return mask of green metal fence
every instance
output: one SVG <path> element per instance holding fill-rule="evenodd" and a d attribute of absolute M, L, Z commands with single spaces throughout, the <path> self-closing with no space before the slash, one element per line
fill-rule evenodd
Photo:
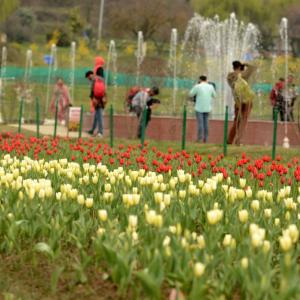
<path fill-rule="evenodd" d="M 108 73 L 108 82 L 109 86 L 114 84 L 118 86 L 132 86 L 136 84 L 136 76 L 131 74 L 119 73 L 116 74 Z M 173 78 L 169 77 L 158 77 L 142 76 L 140 81 L 143 86 L 159 85 L 160 87 L 169 88 L 173 88 Z M 48 67 L 35 67 L 31 69 L 30 77 L 30 81 L 36 83 L 46 83 L 48 79 Z M 12 66 L 7 66 L 6 76 L 10 78 L 14 78 L 17 80 L 22 80 L 26 69 L 18 67 Z M 61 77 L 67 82 L 70 80 L 71 69 L 60 68 L 52 73 L 52 78 Z M 90 69 L 86 68 L 77 68 L 75 72 L 75 84 L 86 84 L 85 73 Z M 177 85 L 179 89 L 190 89 L 195 83 L 195 81 L 190 79 L 184 78 L 177 78 Z M 272 84 L 266 83 L 257 83 L 252 86 L 255 92 L 267 93 L 271 92 Z"/>

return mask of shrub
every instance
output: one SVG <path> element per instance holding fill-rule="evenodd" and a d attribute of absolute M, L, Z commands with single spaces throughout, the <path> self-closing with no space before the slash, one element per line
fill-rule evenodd
<path fill-rule="evenodd" d="M 15 41 L 20 43 L 25 42 L 30 42 L 32 39 L 32 32 L 34 29 L 36 21 L 35 13 L 31 10 L 26 8 L 20 8 L 17 12 L 8 19 L 4 27 L 9 40 L 11 41 Z"/>

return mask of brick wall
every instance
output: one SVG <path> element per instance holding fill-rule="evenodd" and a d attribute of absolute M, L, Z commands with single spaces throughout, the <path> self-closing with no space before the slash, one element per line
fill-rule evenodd
<path fill-rule="evenodd" d="M 146 137 L 155 140 L 176 140 L 181 141 L 182 133 L 182 119 L 174 117 L 162 117 L 154 116 L 147 127 Z M 249 121 L 245 134 L 241 142 L 242 144 L 253 145 L 272 145 L 273 133 L 273 122 L 269 121 Z M 138 121 L 135 116 L 127 115 L 114 115 L 114 133 L 116 138 L 123 138 L 134 139 L 136 136 Z M 218 144 L 223 143 L 224 129 L 224 121 L 220 120 L 209 120 L 209 134 L 208 143 L 214 143 Z M 297 123 L 288 123 L 288 136 L 291 146 L 300 146 L 300 133 Z M 187 118 L 187 141 L 196 141 L 196 120 L 193 118 Z M 285 135 L 283 122 L 279 122 L 277 132 L 277 144 L 281 146 Z M 92 117 L 89 113 L 84 116 L 84 129 L 86 130 L 90 128 L 92 123 Z M 109 117 L 105 114 L 104 119 L 105 134 L 108 135 Z M 232 125 L 232 121 L 229 121 L 229 130 Z"/>

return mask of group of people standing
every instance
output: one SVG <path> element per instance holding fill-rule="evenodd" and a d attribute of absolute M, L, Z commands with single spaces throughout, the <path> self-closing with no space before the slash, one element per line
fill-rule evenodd
<path fill-rule="evenodd" d="M 249 79 L 256 69 L 256 67 L 247 63 L 242 64 L 239 60 L 232 63 L 233 71 L 228 74 L 227 81 L 232 91 L 232 95 L 234 99 L 234 120 L 228 136 L 228 144 L 233 144 L 240 145 L 252 108 L 255 95 L 248 83 Z M 216 94 L 210 83 L 209 85 L 205 76 L 201 76 L 198 84 L 193 87 L 189 94 L 190 97 L 195 97 L 195 109 L 198 129 L 197 134 L 197 141 L 205 143 L 208 137 L 208 116 L 212 109 L 211 103 Z M 270 94 L 270 98 L 273 109 L 273 119 L 275 110 L 279 111 L 280 121 L 294 122 L 294 116 L 293 112 L 298 93 L 297 88 L 294 82 L 294 75 L 289 75 L 287 79 L 281 78 L 279 80 L 274 86 Z"/>
<path fill-rule="evenodd" d="M 255 95 L 248 83 L 249 79 L 256 69 L 256 67 L 249 64 L 238 61 L 232 63 L 233 71 L 227 75 L 227 82 L 231 89 L 234 100 L 234 120 L 228 136 L 228 144 L 240 144 L 252 107 Z M 91 110 L 94 114 L 92 127 L 88 132 L 91 136 L 96 132 L 99 137 L 103 137 L 103 111 L 107 102 L 107 98 L 104 74 L 104 59 L 101 57 L 96 57 L 93 71 L 89 71 L 84 75 L 90 82 L 91 90 L 90 94 Z M 212 102 L 216 95 L 216 89 L 214 83 L 208 81 L 207 77 L 203 75 L 199 77 L 199 82 L 190 90 L 189 95 L 195 103 L 195 109 L 197 124 L 197 142 L 201 142 L 206 143 L 208 139 L 208 126 L 209 114 L 212 110 Z M 126 96 L 126 100 L 128 111 L 134 113 L 138 119 L 137 139 L 141 137 L 143 125 L 146 127 L 151 119 L 152 108 L 161 102 L 156 97 L 159 93 L 159 88 L 155 86 L 151 88 L 132 87 Z M 273 88 L 270 94 L 270 98 L 273 110 L 277 109 L 280 115 L 280 121 L 294 121 L 293 109 L 298 94 L 294 82 L 294 78 L 291 74 L 286 81 L 281 77 Z M 53 113 L 58 105 L 58 120 L 62 125 L 65 121 L 67 112 L 69 107 L 72 105 L 68 89 L 63 80 L 59 78 L 56 83 L 50 107 Z"/>
<path fill-rule="evenodd" d="M 92 128 L 86 132 L 93 136 L 103 137 L 103 111 L 107 103 L 107 97 L 104 73 L 105 60 L 100 56 L 95 59 L 94 69 L 85 73 L 86 80 L 87 78 L 90 83 L 90 101 L 91 111 L 93 114 Z M 143 125 L 146 127 L 151 119 L 152 108 L 161 102 L 156 97 L 159 93 L 159 88 L 155 86 L 151 88 L 132 87 L 126 99 L 128 106 L 130 112 L 134 112 L 138 119 L 137 139 L 141 137 Z M 62 78 L 58 78 L 54 88 L 53 94 L 50 106 L 50 110 L 54 115 L 57 107 L 58 120 L 61 125 L 65 125 L 69 107 L 72 106 L 68 87 L 64 82 Z"/>
<path fill-rule="evenodd" d="M 95 65 L 93 71 L 88 71 L 85 76 L 91 83 L 91 91 L 90 95 L 91 105 L 91 111 L 94 112 L 94 119 L 92 127 L 88 132 L 90 135 L 94 135 L 95 131 L 98 125 L 98 132 L 97 136 L 102 138 L 103 134 L 103 111 L 107 103 L 107 98 L 105 82 L 104 75 L 104 61 L 102 57 L 96 57 Z M 138 87 L 133 87 L 129 92 L 126 100 L 130 111 L 135 113 L 138 119 L 137 138 L 141 138 L 143 125 L 146 127 L 151 119 L 152 107 L 160 103 L 160 100 L 153 98 L 159 94 L 159 87 L 153 87 L 149 89 L 145 89 Z M 145 110 L 145 114 L 143 113 Z"/>
<path fill-rule="evenodd" d="M 231 89 L 235 104 L 234 107 L 234 113 L 235 113 L 233 125 L 230 131 L 228 139 L 228 144 L 235 144 L 239 145 L 247 123 L 252 107 L 252 103 L 254 96 L 254 94 L 247 81 L 255 70 L 254 66 L 247 64 L 243 64 L 239 61 L 233 61 L 233 71 L 228 74 L 227 81 Z M 208 138 L 208 120 L 209 114 L 212 110 L 212 100 L 216 97 L 216 93 L 214 85 L 208 82 L 206 76 L 200 76 L 200 80 L 198 84 L 193 87 L 189 94 L 190 98 L 195 99 L 195 108 L 197 123 L 197 142 L 201 142 L 206 143 Z"/>
<path fill-rule="evenodd" d="M 271 104 L 273 108 L 273 117 L 274 119 L 275 108 L 279 112 L 280 120 L 290 122 L 290 121 L 294 122 L 294 115 L 293 111 L 298 94 L 297 88 L 294 82 L 294 76 L 289 74 L 287 80 L 283 78 L 279 78 L 279 80 L 273 87 L 270 94 L 270 98 Z"/>

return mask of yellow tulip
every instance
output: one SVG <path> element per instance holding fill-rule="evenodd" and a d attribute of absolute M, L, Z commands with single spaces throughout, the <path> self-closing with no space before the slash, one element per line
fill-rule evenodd
<path fill-rule="evenodd" d="M 216 224 L 222 219 L 223 215 L 223 211 L 218 209 L 213 209 L 215 210 L 211 210 L 207 212 L 207 216 L 208 222 L 210 225 L 214 225 Z"/>
<path fill-rule="evenodd" d="M 279 241 L 281 249 L 285 252 L 289 251 L 292 247 L 292 240 L 289 235 L 283 235 L 283 236 L 279 238 Z"/>
<path fill-rule="evenodd" d="M 199 278 L 200 277 L 204 274 L 205 270 L 205 265 L 199 262 L 197 262 L 194 266 L 194 273 L 195 277 Z"/>
<path fill-rule="evenodd" d="M 138 221 L 138 217 L 135 215 L 130 215 L 128 218 L 128 225 L 130 229 L 135 229 L 137 227 Z"/>
<path fill-rule="evenodd" d="M 238 213 L 239 218 L 240 222 L 245 223 L 248 221 L 248 211 L 244 209 L 242 211 L 241 209 Z"/>
<path fill-rule="evenodd" d="M 98 210 L 98 215 L 99 219 L 103 222 L 106 222 L 108 217 L 107 211 L 104 209 L 100 209 L 102 210 Z"/>
<path fill-rule="evenodd" d="M 230 246 L 232 241 L 232 236 L 230 234 L 226 234 L 223 240 L 223 246 L 226 247 Z"/>
<path fill-rule="evenodd" d="M 249 264 L 248 259 L 247 257 L 243 257 L 241 260 L 241 265 L 243 269 L 247 269 Z"/>
<path fill-rule="evenodd" d="M 91 198 L 87 198 L 85 201 L 85 205 L 88 209 L 89 208 L 93 207 L 93 199 Z"/>
<path fill-rule="evenodd" d="M 83 195 L 78 195 L 77 197 L 77 201 L 80 205 L 84 205 L 85 204 L 85 200 Z"/>

